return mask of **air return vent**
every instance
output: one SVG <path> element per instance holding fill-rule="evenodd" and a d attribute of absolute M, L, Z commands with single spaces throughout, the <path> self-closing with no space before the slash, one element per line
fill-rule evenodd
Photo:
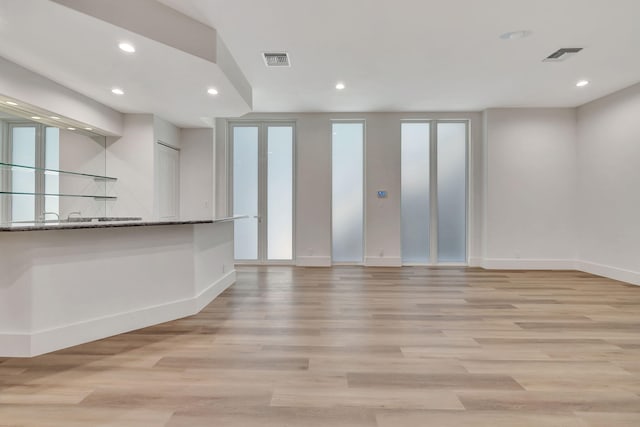
<path fill-rule="evenodd" d="M 291 67 L 289 56 L 286 52 L 264 52 L 263 56 L 266 67 Z"/>
<path fill-rule="evenodd" d="M 560 62 L 570 58 L 582 50 L 584 48 L 561 48 L 556 51 L 547 57 L 542 61 L 546 62 Z"/>

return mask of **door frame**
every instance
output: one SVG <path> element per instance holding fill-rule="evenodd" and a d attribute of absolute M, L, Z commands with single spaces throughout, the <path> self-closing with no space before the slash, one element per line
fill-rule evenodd
<path fill-rule="evenodd" d="M 470 191 L 471 184 L 470 179 L 470 143 L 471 119 L 446 119 L 424 118 L 413 118 L 400 120 L 400 150 L 402 149 L 401 128 L 403 123 L 429 123 L 429 193 L 429 236 L 430 240 L 429 244 L 429 259 L 427 263 L 403 263 L 401 250 L 401 266 L 469 266 L 470 238 Z M 463 123 L 466 125 L 465 134 L 465 262 L 438 262 L 438 198 L 437 177 L 438 173 L 437 166 L 437 148 L 438 140 L 437 129 L 439 123 Z M 401 195 L 402 198 L 402 187 L 400 187 Z M 402 232 L 399 237 L 402 239 Z"/>
<path fill-rule="evenodd" d="M 296 226 L 297 210 L 296 206 L 297 180 L 297 137 L 296 120 L 280 119 L 277 120 L 231 120 L 227 122 L 227 138 L 228 146 L 226 163 L 227 171 L 227 216 L 233 216 L 234 203 L 233 198 L 233 171 L 234 135 L 233 128 L 238 127 L 258 127 L 258 213 L 256 217 L 258 222 L 258 247 L 256 260 L 233 260 L 236 265 L 296 265 Z M 289 125 L 292 129 L 292 251 L 292 260 L 268 260 L 268 127 L 285 127 Z"/>

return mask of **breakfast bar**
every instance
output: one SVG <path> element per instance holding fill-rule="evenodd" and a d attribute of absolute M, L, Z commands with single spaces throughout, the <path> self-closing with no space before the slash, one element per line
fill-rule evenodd
<path fill-rule="evenodd" d="M 239 217 L 212 220 L 150 222 L 142 221 L 102 221 L 0 226 L 0 357 L 29 357 L 191 315 L 198 312 L 235 281 L 233 254 L 233 220 Z"/>

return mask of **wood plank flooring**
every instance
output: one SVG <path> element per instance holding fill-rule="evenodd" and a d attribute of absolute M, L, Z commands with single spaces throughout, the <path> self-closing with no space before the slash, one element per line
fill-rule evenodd
<path fill-rule="evenodd" d="M 396 427 L 410 426 L 573 427 L 640 427 L 640 288 L 578 272 L 492 271 L 467 268 L 340 268 L 240 267 L 236 283 L 198 315 L 30 359 L 0 358 L 0 426 L 87 426 Z"/>

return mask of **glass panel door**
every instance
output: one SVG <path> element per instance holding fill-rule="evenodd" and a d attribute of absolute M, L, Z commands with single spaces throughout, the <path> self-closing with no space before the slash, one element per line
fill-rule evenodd
<path fill-rule="evenodd" d="M 467 195 L 467 124 L 462 122 L 437 123 L 437 188 L 438 210 L 438 262 L 456 262 L 461 263 L 466 261 L 466 247 L 467 209 L 466 205 Z"/>
<path fill-rule="evenodd" d="M 359 264 L 363 262 L 364 242 L 364 122 L 333 122 L 332 127 L 332 261 L 339 263 L 352 263 Z"/>
<path fill-rule="evenodd" d="M 430 189 L 429 169 L 430 157 L 430 123 L 421 122 L 411 123 L 401 123 L 401 239 L 402 263 L 407 264 L 427 264 L 430 260 Z"/>
<path fill-rule="evenodd" d="M 401 123 L 401 204 L 402 258 L 403 264 L 422 264 L 465 263 L 467 259 L 467 155 L 468 121 L 428 121 L 416 122 L 412 121 Z"/>
<path fill-rule="evenodd" d="M 234 255 L 236 260 L 258 260 L 258 197 L 259 193 L 258 182 L 258 126 L 232 126 L 233 164 L 233 215 L 249 215 L 251 218 L 234 221 L 234 239 L 235 245 Z"/>
<path fill-rule="evenodd" d="M 290 123 L 273 123 L 263 122 L 252 124 L 231 124 L 233 168 L 232 179 L 233 215 L 249 215 L 251 218 L 234 221 L 235 233 L 235 259 L 239 261 L 257 262 L 257 263 L 293 261 L 294 243 L 294 125 Z"/>
<path fill-rule="evenodd" d="M 283 126 L 267 125 L 267 132 L 267 254 L 267 260 L 293 260 L 293 126 Z"/>

